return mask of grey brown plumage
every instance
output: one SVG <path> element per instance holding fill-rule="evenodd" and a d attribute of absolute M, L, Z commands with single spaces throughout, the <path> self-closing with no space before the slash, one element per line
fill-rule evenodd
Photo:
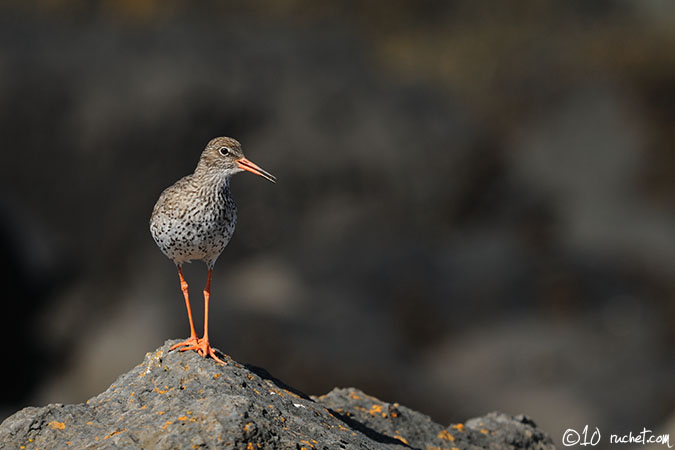
<path fill-rule="evenodd" d="M 191 331 L 191 338 L 173 347 L 183 350 L 196 350 L 203 356 L 210 356 L 218 361 L 222 362 L 215 354 L 208 341 L 208 306 L 212 270 L 216 261 L 230 240 L 235 230 L 237 215 L 236 205 L 230 193 L 230 180 L 232 175 L 246 170 L 275 182 L 275 177 L 245 158 L 239 141 L 228 137 L 219 137 L 211 140 L 202 153 L 198 164 L 193 174 L 184 177 L 162 192 L 153 210 L 150 221 L 150 230 L 153 238 L 163 253 L 176 264 L 187 308 Z M 201 260 L 207 264 L 208 272 L 207 286 L 204 291 L 205 305 L 204 337 L 198 340 L 194 331 L 187 286 L 182 273 L 182 264 L 194 260 Z"/>
<path fill-rule="evenodd" d="M 154 208 L 151 223 L 151 231 L 155 241 L 163 253 L 178 265 L 193 260 L 202 260 L 212 268 L 217 258 L 221 254 L 235 230 L 237 215 L 236 205 L 231 196 L 228 178 L 203 183 L 203 179 L 195 179 L 193 174 L 181 179 L 162 193 Z"/>

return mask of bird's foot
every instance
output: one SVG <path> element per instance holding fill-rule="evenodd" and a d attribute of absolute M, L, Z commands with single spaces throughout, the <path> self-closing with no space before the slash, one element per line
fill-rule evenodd
<path fill-rule="evenodd" d="M 170 347 L 169 352 L 178 348 L 182 351 L 194 349 L 195 346 L 199 345 L 200 339 L 199 339 L 195 336 L 191 336 L 191 337 L 184 341 L 177 343 Z M 181 347 L 189 347 L 189 348 L 179 348 Z"/>
<path fill-rule="evenodd" d="M 171 349 L 175 347 L 182 346 L 179 350 L 182 352 L 187 351 L 194 350 L 201 356 L 205 358 L 210 357 L 220 364 L 227 365 L 227 363 L 218 357 L 207 339 L 201 339 L 194 340 L 189 339 L 173 346 Z"/>
<path fill-rule="evenodd" d="M 208 340 L 201 340 L 200 341 L 200 347 L 199 354 L 204 357 L 208 356 L 217 362 L 223 365 L 227 365 L 227 363 L 219 358 L 216 354 L 214 350 L 210 345 Z"/>

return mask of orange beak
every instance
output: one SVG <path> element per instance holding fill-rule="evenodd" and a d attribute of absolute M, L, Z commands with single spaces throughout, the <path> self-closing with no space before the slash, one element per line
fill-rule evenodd
<path fill-rule="evenodd" d="M 276 183 L 276 177 L 266 171 L 257 165 L 244 157 L 243 157 L 235 161 L 237 162 L 238 167 L 244 170 L 248 171 L 264 178 L 273 183 Z"/>

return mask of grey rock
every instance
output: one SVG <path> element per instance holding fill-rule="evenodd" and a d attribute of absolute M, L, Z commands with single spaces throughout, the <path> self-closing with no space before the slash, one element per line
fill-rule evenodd
<path fill-rule="evenodd" d="M 142 363 L 116 380 L 107 390 L 84 403 L 75 405 L 53 404 L 43 407 L 28 407 L 7 418 L 0 426 L 0 448 L 23 449 L 160 448 L 315 449 L 471 449 L 475 448 L 508 449 L 512 448 L 555 449 L 551 439 L 528 418 L 495 413 L 447 427 L 435 423 L 427 416 L 395 403 L 389 404 L 353 388 L 334 390 L 323 396 L 311 397 L 281 382 L 263 369 L 238 363 L 225 356 L 228 365 L 222 366 L 193 352 L 168 352 L 169 346 L 178 341 L 167 341 L 163 346 L 146 356 Z"/>

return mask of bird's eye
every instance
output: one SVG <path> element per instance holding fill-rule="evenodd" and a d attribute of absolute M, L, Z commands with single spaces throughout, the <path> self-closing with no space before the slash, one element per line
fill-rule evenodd
<path fill-rule="evenodd" d="M 219 149 L 219 153 L 223 156 L 227 156 L 230 153 L 231 149 L 227 147 L 222 147 Z"/>

